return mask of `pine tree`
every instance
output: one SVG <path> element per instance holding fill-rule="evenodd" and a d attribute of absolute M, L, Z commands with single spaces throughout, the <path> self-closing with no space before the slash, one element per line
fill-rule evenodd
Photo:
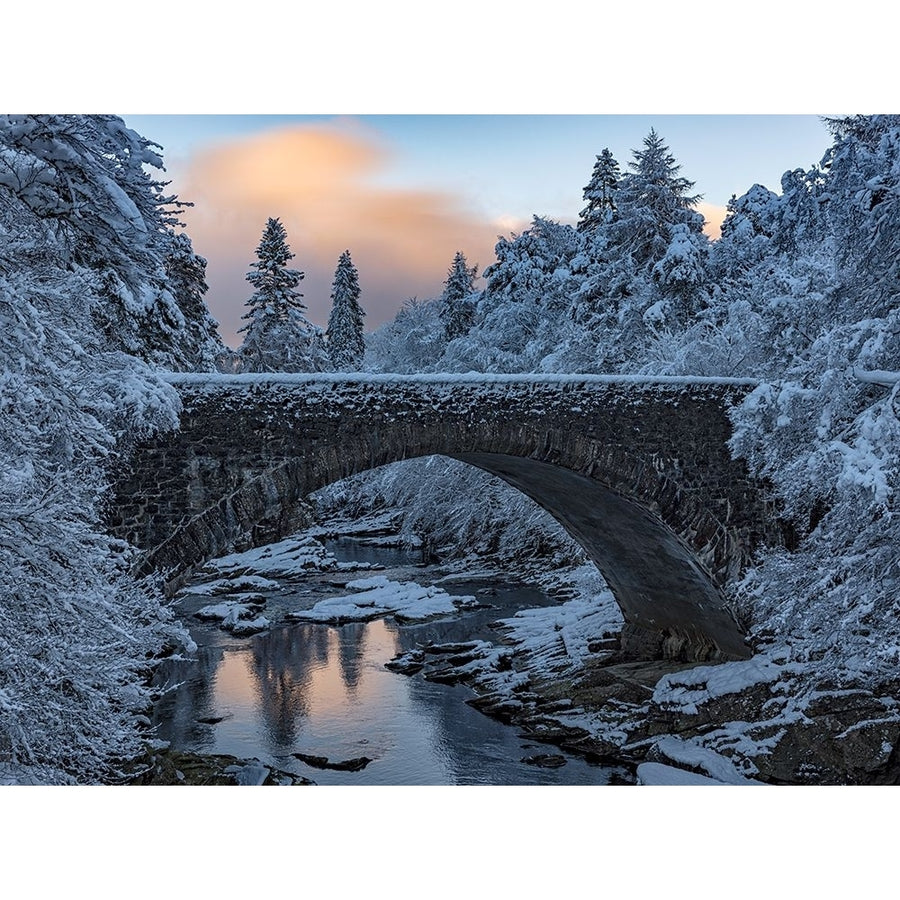
<path fill-rule="evenodd" d="M 613 239 L 617 252 L 628 252 L 637 268 L 649 270 L 665 256 L 673 236 L 672 227 L 678 225 L 687 225 L 690 232 L 698 235 L 702 234 L 703 217 L 692 208 L 701 197 L 689 193 L 694 183 L 678 175 L 680 167 L 659 135 L 652 129 L 644 141 L 644 149 L 633 151 L 634 161 L 629 164 L 632 171 L 623 177 L 616 193 L 618 216 L 611 229 Z"/>
<path fill-rule="evenodd" d="M 461 251 L 457 251 L 447 277 L 441 297 L 441 309 L 440 316 L 444 325 L 446 341 L 450 341 L 469 332 L 474 319 L 474 303 L 469 298 L 475 291 L 474 283 L 477 276 L 477 266 L 469 268 L 465 256 Z"/>
<path fill-rule="evenodd" d="M 590 183 L 584 188 L 583 200 L 587 201 L 587 206 L 581 211 L 577 227 L 578 231 L 591 232 L 613 220 L 616 210 L 615 194 L 621 175 L 618 163 L 608 148 L 604 148 L 601 154 L 597 156 Z"/>
<path fill-rule="evenodd" d="M 302 296 L 296 289 L 305 273 L 290 268 L 286 265 L 294 256 L 287 245 L 285 228 L 278 218 L 269 218 L 256 252 L 257 262 L 250 264 L 254 270 L 246 274 L 246 280 L 256 289 L 245 305 L 250 309 L 242 318 L 250 320 L 239 332 L 246 332 L 240 352 L 243 371 L 256 372 L 270 371 L 303 372 L 316 371 L 322 367 L 324 346 L 321 331 L 305 318 Z"/>
<path fill-rule="evenodd" d="M 205 276 L 207 263 L 205 259 L 194 252 L 190 239 L 184 233 L 173 235 L 164 261 L 170 290 L 184 318 L 186 336 L 184 353 L 192 370 L 216 371 L 218 359 L 227 351 L 218 333 L 218 324 L 209 311 L 203 299 L 208 289 Z"/>
<path fill-rule="evenodd" d="M 365 314 L 359 303 L 360 290 L 357 270 L 351 260 L 350 253 L 347 249 L 341 254 L 335 274 L 331 293 L 332 307 L 326 332 L 327 348 L 332 365 L 339 370 L 358 370 L 366 348 L 363 336 L 363 318 Z"/>
<path fill-rule="evenodd" d="M 278 218 L 268 218 L 257 252 L 257 262 L 251 263 L 251 267 L 256 270 L 246 274 L 246 279 L 256 290 L 246 304 L 251 310 L 242 317 L 251 320 L 241 331 L 250 330 L 255 322 L 262 316 L 270 316 L 282 322 L 287 319 L 289 309 L 293 308 L 304 312 L 306 308 L 301 299 L 303 295 L 295 290 L 305 275 L 302 271 L 287 268 L 288 261 L 294 257 L 286 242 L 286 230 Z"/>
<path fill-rule="evenodd" d="M 659 135 L 652 128 L 640 150 L 635 150 L 630 172 L 621 179 L 616 193 L 617 217 L 605 230 L 610 271 L 608 281 L 624 296 L 631 296 L 625 315 L 637 329 L 627 328 L 636 342 L 631 352 L 642 342 L 641 334 L 649 327 L 651 331 L 681 327 L 694 316 L 702 304 L 702 289 L 707 280 L 708 240 L 703 232 L 704 217 L 692 208 L 700 198 L 690 193 L 694 183 L 679 175 L 680 167 Z"/>

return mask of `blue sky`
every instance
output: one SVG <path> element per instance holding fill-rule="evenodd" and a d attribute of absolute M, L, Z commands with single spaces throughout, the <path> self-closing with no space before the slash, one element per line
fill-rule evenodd
<path fill-rule="evenodd" d="M 491 263 L 497 237 L 524 229 L 534 213 L 573 223 L 583 205 L 582 193 L 598 153 L 608 146 L 624 170 L 651 127 L 661 134 L 703 200 L 700 210 L 713 223 L 732 194 L 741 194 L 757 181 L 778 192 L 783 171 L 818 163 L 831 141 L 820 118 L 813 115 L 377 115 L 343 116 L 125 115 L 126 123 L 163 147 L 172 190 L 197 206 L 184 215 L 196 249 L 208 259 L 209 304 L 227 342 L 234 344 L 249 286 L 243 280 L 267 216 L 284 220 L 297 266 L 307 274 L 301 287 L 312 320 L 324 326 L 330 306 L 330 283 L 339 253 L 348 248 L 359 269 L 369 330 L 389 319 L 408 296 L 428 297 L 437 294 L 457 248 L 482 269 Z"/>
<path fill-rule="evenodd" d="M 297 124 L 351 120 L 364 126 L 395 155 L 391 164 L 377 179 L 385 185 L 444 188 L 469 196 L 470 202 L 483 204 L 488 215 L 508 212 L 525 216 L 535 213 L 562 216 L 579 203 L 595 155 L 608 146 L 623 167 L 652 126 L 662 135 L 683 167 L 682 174 L 697 182 L 697 189 L 710 204 L 724 205 L 733 193 L 740 194 L 757 181 L 777 192 L 782 172 L 818 162 L 830 142 L 829 135 L 819 116 L 813 115 L 658 115 L 377 115 L 345 116 L 125 115 L 126 121 L 142 134 L 164 145 L 167 159 L 178 160 L 206 145 Z"/>

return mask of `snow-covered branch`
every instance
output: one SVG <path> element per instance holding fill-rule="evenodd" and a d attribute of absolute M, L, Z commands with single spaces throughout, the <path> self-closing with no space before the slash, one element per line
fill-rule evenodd
<path fill-rule="evenodd" d="M 853 374 L 856 379 L 861 382 L 891 388 L 900 382 L 900 372 L 894 372 L 882 370 L 873 370 L 867 371 L 854 367 Z"/>

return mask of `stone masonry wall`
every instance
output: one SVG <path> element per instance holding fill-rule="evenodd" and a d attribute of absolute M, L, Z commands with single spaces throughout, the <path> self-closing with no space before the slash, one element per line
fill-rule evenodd
<path fill-rule="evenodd" d="M 726 445 L 731 432 L 727 411 L 751 389 L 747 384 L 688 380 L 632 381 L 597 378 L 497 379 L 300 378 L 220 377 L 207 380 L 194 376 L 175 381 L 184 402 L 180 431 L 136 448 L 118 479 L 109 521 L 112 532 L 145 550 L 147 565 L 180 572 L 222 553 L 276 540 L 296 528 L 298 503 L 320 487 L 358 472 L 401 459 L 437 453 L 469 461 L 517 485 L 551 511 L 582 544 L 606 576 L 629 622 L 672 638 L 672 628 L 695 648 L 707 640 L 707 655 L 744 655 L 733 640 L 724 638 L 725 621 L 703 637 L 696 623 L 660 622 L 662 598 L 675 592 L 691 598 L 708 620 L 710 605 L 723 608 L 719 589 L 739 574 L 759 542 L 779 540 L 775 518 L 759 485 L 749 478 L 742 462 L 733 460 Z M 670 568 L 684 570 L 669 579 L 624 573 L 621 557 L 633 556 L 632 570 L 663 552 Z M 606 531 L 606 546 L 626 526 L 631 538 L 614 559 L 593 535 Z"/>

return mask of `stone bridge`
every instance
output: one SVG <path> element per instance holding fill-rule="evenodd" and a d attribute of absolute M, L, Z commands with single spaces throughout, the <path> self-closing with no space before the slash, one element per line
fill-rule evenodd
<path fill-rule="evenodd" d="M 586 376 L 171 375 L 183 402 L 180 430 L 136 447 L 118 478 L 109 523 L 112 532 L 144 550 L 145 568 L 165 569 L 171 578 L 226 552 L 273 542 L 296 530 L 301 500 L 321 487 L 361 471 L 404 459 L 439 453 L 493 473 L 546 508 L 582 546 L 604 576 L 624 613 L 628 646 L 637 654 L 695 660 L 741 658 L 749 655 L 742 634 L 724 602 L 722 588 L 739 575 L 759 542 L 780 540 L 776 518 L 762 488 L 727 451 L 731 425 L 726 412 L 753 387 L 749 382 L 688 378 L 638 379 Z"/>

